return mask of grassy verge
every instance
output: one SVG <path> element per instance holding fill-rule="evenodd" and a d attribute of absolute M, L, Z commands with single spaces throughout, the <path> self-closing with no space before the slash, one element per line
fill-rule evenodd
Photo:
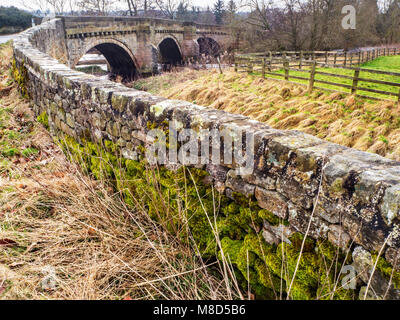
<path fill-rule="evenodd" d="M 154 93 L 168 98 L 184 100 L 213 108 L 244 115 L 278 129 L 300 130 L 331 142 L 360 150 L 378 154 L 394 160 L 400 160 L 400 111 L 396 102 L 378 101 L 369 101 L 338 93 L 322 92 L 317 90 L 309 95 L 306 88 L 298 85 L 272 80 L 267 80 L 251 75 L 226 71 L 222 76 L 215 71 L 198 73 L 193 76 L 193 71 L 188 71 L 185 79 L 185 72 L 179 75 L 179 79 L 173 74 L 163 76 L 163 80 L 165 88 L 158 86 L 159 77 L 145 79 L 140 82 L 140 87 Z"/>
<path fill-rule="evenodd" d="M 400 56 L 390 56 L 386 57 L 380 57 L 377 59 L 361 65 L 362 68 L 392 72 L 400 72 Z M 351 86 L 353 82 L 352 79 L 343 78 L 318 74 L 318 72 L 328 73 L 353 77 L 355 71 L 337 68 L 316 68 L 317 73 L 314 80 L 326 81 Z M 363 81 L 359 81 L 358 86 L 364 88 L 391 92 L 397 96 L 399 93 L 399 87 L 383 84 L 372 83 Z M 360 78 L 390 82 L 396 83 L 400 83 L 400 79 L 398 76 L 384 75 L 362 71 L 360 74 Z M 357 94 L 375 98 L 392 100 L 397 101 L 397 97 L 393 96 L 370 92 L 363 90 L 357 90 Z M 350 89 L 323 83 L 316 82 L 315 85 L 322 88 L 350 93 Z M 290 76 L 310 78 L 310 74 L 305 72 L 295 71 L 290 71 Z M 290 79 L 292 81 L 306 85 L 308 85 L 308 80 L 294 79 Z M 269 78 L 281 80 L 284 78 L 282 77 L 271 75 L 267 75 Z M 279 70 L 277 73 L 284 75 L 284 70 Z M 254 76 L 260 76 L 260 73 L 253 73 Z M 308 67 L 303 70 L 310 70 L 310 68 Z"/>
<path fill-rule="evenodd" d="M 100 66 L 95 66 L 79 67 L 79 66 L 75 69 L 77 70 L 86 73 L 98 76 L 103 76 L 108 74 L 108 71 L 104 71 Z"/>

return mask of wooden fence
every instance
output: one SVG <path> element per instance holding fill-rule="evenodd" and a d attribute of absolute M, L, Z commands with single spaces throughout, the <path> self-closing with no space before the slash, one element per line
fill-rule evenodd
<path fill-rule="evenodd" d="M 340 57 L 337 52 L 323 52 L 319 51 L 309 52 L 289 52 L 279 53 L 280 56 L 272 53 L 264 54 L 257 54 L 235 55 L 235 71 L 239 72 L 258 73 L 264 78 L 268 78 L 276 80 L 283 80 L 309 86 L 308 87 L 309 94 L 315 89 L 354 94 L 358 96 L 370 99 L 385 99 L 388 95 L 391 101 L 395 97 L 400 103 L 400 73 L 391 72 L 362 68 L 358 66 L 364 63 L 375 59 L 381 56 L 395 55 L 400 54 L 400 49 L 396 48 L 384 48 L 380 49 L 376 49 L 366 52 L 360 52 L 351 55 L 344 53 Z M 333 68 L 347 70 L 346 73 L 351 73 L 351 75 L 342 74 L 324 71 L 324 68 Z M 321 84 L 348 89 L 348 92 L 339 90 L 334 90 L 324 87 L 320 87 L 315 84 Z M 389 90 L 376 89 L 369 87 L 371 84 L 381 87 L 383 86 Z M 373 78 L 383 78 L 398 79 L 399 82 L 376 79 Z M 375 97 L 363 94 L 358 94 L 362 91 L 368 93 L 374 93 Z M 318 75 L 322 76 L 323 79 L 318 79 Z"/>
<path fill-rule="evenodd" d="M 293 64 L 297 66 L 301 69 L 305 61 L 316 61 L 327 65 L 342 66 L 348 66 L 359 65 L 374 60 L 379 57 L 396 55 L 400 54 L 400 48 L 378 48 L 367 51 L 362 51 L 350 53 L 334 51 L 292 51 L 274 52 L 246 54 L 239 54 L 235 55 L 235 61 L 239 62 L 242 60 L 247 61 L 250 59 L 265 59 L 267 67 L 272 70 L 283 66 L 283 61 L 288 60 Z"/>

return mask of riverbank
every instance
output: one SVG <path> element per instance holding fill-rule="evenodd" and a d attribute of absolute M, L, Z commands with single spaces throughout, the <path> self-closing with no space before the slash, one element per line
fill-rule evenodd
<path fill-rule="evenodd" d="M 0 35 L 0 44 L 3 44 L 8 42 L 9 41 L 13 40 L 18 34 L 10 34 L 6 35 Z"/>

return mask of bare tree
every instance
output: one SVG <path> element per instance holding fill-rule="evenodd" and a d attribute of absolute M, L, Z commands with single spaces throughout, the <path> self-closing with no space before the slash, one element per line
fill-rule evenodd
<path fill-rule="evenodd" d="M 143 12 L 144 15 L 146 15 L 148 11 L 152 9 L 153 7 L 153 0 L 121 0 L 121 2 L 128 5 L 128 14 L 131 16 L 138 16 L 139 12 Z"/>
<path fill-rule="evenodd" d="M 79 8 L 84 11 L 88 11 L 94 14 L 99 15 L 106 15 L 111 11 L 112 7 L 114 1 L 110 0 L 79 0 L 78 5 Z"/>
<path fill-rule="evenodd" d="M 62 14 L 66 12 L 66 10 L 73 8 L 75 5 L 75 0 L 28 0 L 30 1 L 23 0 L 22 3 L 24 7 L 33 11 L 38 9 L 42 12 L 45 12 L 49 10 L 54 13 L 58 15 L 58 14 Z"/>
<path fill-rule="evenodd" d="M 392 43 L 400 41 L 400 0 L 385 0 L 381 2 L 381 8 L 380 6 L 381 13 L 378 18 L 377 25 L 377 31 L 380 38 L 382 42 L 388 43 Z"/>
<path fill-rule="evenodd" d="M 190 5 L 190 0 L 155 0 L 155 2 L 160 11 L 168 18 L 171 19 L 175 19 L 176 17 L 176 13 L 179 6 L 180 5 L 184 5 L 182 6 L 189 7 Z"/>
<path fill-rule="evenodd" d="M 246 22 L 250 27 L 249 39 L 254 38 L 253 41 L 257 41 L 254 37 L 268 38 L 274 40 L 276 47 L 281 48 L 283 40 L 281 36 L 278 31 L 279 29 L 278 27 L 281 22 L 282 24 L 282 12 L 274 6 L 273 0 L 248 0 L 247 4 L 251 9 L 251 13 Z M 263 43 L 267 46 L 266 42 Z"/>
<path fill-rule="evenodd" d="M 302 1 L 300 0 L 284 0 L 285 6 L 285 12 L 286 20 L 288 21 L 287 25 L 289 29 L 287 32 L 289 38 L 291 49 L 296 50 L 301 49 L 305 40 L 303 29 L 305 12 Z"/>

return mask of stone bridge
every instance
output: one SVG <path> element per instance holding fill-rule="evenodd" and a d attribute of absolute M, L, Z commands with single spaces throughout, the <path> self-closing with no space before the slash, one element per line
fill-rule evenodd
<path fill-rule="evenodd" d="M 95 48 L 106 58 L 111 72 L 126 77 L 131 77 L 137 73 L 146 74 L 158 73 L 158 63 L 167 63 L 176 64 L 198 57 L 201 53 L 212 54 L 217 54 L 221 51 L 231 49 L 234 42 L 228 29 L 220 26 L 198 24 L 161 19 L 121 17 L 59 17 L 63 22 L 67 62 L 71 68 L 75 67 L 81 58 L 89 51 Z"/>

